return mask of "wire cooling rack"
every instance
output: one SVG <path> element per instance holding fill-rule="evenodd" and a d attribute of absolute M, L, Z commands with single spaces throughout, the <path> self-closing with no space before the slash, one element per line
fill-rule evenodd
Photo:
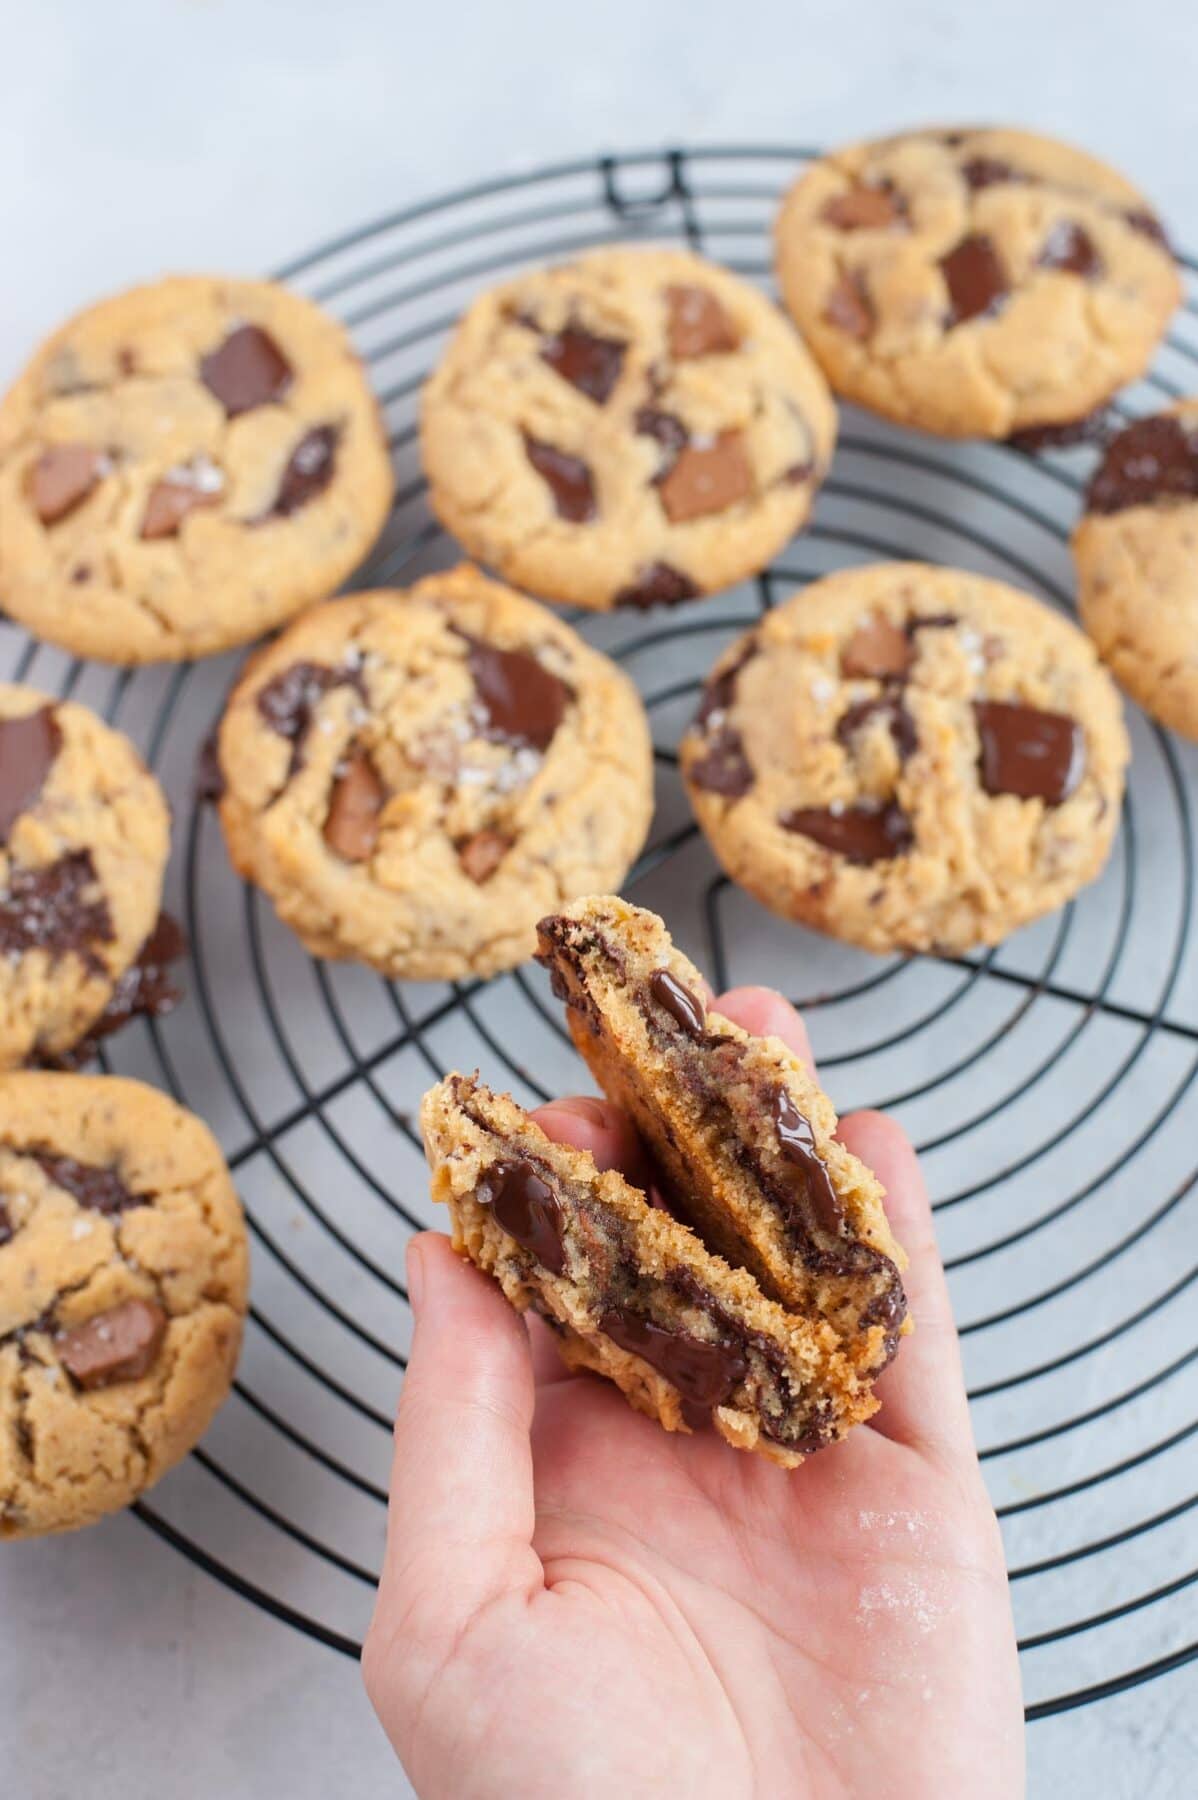
<path fill-rule="evenodd" d="M 1005 578 L 1071 611 L 1068 537 L 1092 451 L 1034 459 L 1004 447 L 951 445 L 895 431 L 850 411 L 813 527 L 753 583 L 674 611 L 581 619 L 584 635 L 619 659 L 640 683 L 657 742 L 658 806 L 652 841 L 625 888 L 657 911 L 718 984 L 762 980 L 785 988 L 805 1009 L 822 1069 L 841 1110 L 867 1104 L 893 1109 L 921 1147 L 963 1339 L 978 1442 L 1006 1540 L 1030 1717 L 1061 1711 L 1146 1681 L 1198 1655 L 1192 1593 L 1198 1574 L 1198 1212 L 1194 1085 L 1198 1062 L 1198 958 L 1190 942 L 1198 756 L 1135 714 L 1133 767 L 1122 830 L 1106 875 L 1074 904 L 982 956 L 877 960 L 773 919 L 721 876 L 693 824 L 677 778 L 674 747 L 707 667 L 744 624 L 822 572 L 878 558 L 917 556 Z M 358 1652 L 382 1551 L 391 1422 L 410 1334 L 403 1259 L 407 1237 L 434 1220 L 414 1118 L 422 1090 L 449 1066 L 475 1068 L 528 1103 L 586 1084 L 540 972 L 531 966 L 485 984 L 388 984 L 364 969 L 313 962 L 228 866 L 213 811 L 195 797 L 194 766 L 238 659 L 122 673 L 76 662 L 2 628 L 0 666 L 8 677 L 85 700 L 139 741 L 176 807 L 169 899 L 192 935 L 186 1004 L 165 1021 L 137 1023 L 106 1047 L 105 1065 L 158 1082 L 209 1120 L 223 1143 L 251 1218 L 254 1304 L 234 1395 L 201 1447 L 135 1510 L 145 1525 L 250 1601 L 339 1651 Z M 416 450 L 418 390 L 462 307 L 481 285 L 598 243 L 639 236 L 688 243 L 754 279 L 769 280 L 769 225 L 779 194 L 813 152 L 760 146 L 604 157 L 477 185 L 408 209 L 324 245 L 280 274 L 339 314 L 356 334 L 386 411 L 399 492 L 382 544 L 355 584 L 403 583 L 457 559 L 426 509 Z M 1198 388 L 1198 265 L 1186 263 L 1188 298 L 1153 374 L 1120 403 L 1130 416 Z"/>

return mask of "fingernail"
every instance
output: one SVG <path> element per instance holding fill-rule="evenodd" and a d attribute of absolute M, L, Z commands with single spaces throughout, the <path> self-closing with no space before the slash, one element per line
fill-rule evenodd
<path fill-rule="evenodd" d="M 553 1110 L 562 1111 L 584 1118 L 598 1125 L 606 1125 L 608 1117 L 606 1103 L 594 1098 L 583 1096 L 577 1096 L 548 1103 Z"/>
<path fill-rule="evenodd" d="M 406 1256 L 406 1271 L 409 1301 L 413 1312 L 418 1312 L 422 1303 L 424 1284 L 424 1273 L 422 1263 L 422 1248 L 419 1238 L 411 1238 L 408 1244 Z"/>

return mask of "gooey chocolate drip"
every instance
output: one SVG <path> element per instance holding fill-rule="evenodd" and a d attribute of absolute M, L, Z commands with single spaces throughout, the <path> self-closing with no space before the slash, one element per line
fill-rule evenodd
<path fill-rule="evenodd" d="M 700 1042 L 705 1036 L 706 1011 L 703 1001 L 666 969 L 657 969 L 649 978 L 649 989 L 653 998 L 688 1036 Z"/>
<path fill-rule="evenodd" d="M 98 883 L 90 851 L 85 850 L 68 854 L 55 862 L 37 869 L 18 868 L 11 872 L 7 891 L 0 894 L 0 953 L 18 957 L 33 949 L 44 949 L 54 957 L 73 952 L 96 971 L 103 969 L 95 948 L 98 943 L 112 941 L 115 935 L 109 908 Z"/>
<path fill-rule="evenodd" d="M 844 1214 L 826 1164 L 817 1151 L 813 1128 L 809 1120 L 799 1111 L 787 1090 L 780 1087 L 775 1095 L 773 1115 L 779 1147 L 784 1158 L 800 1170 L 803 1178 L 803 1192 L 812 1217 L 822 1230 L 833 1236 L 840 1236 L 844 1221 Z"/>
<path fill-rule="evenodd" d="M 611 1309 L 600 1315 L 599 1328 L 621 1348 L 643 1359 L 679 1391 L 684 1419 L 694 1430 L 708 1425 L 713 1408 L 725 1404 L 748 1370 L 747 1357 L 732 1344 L 707 1341 L 681 1329 L 666 1329 L 628 1309 Z"/>
<path fill-rule="evenodd" d="M 47 706 L 23 717 L 0 720 L 0 843 L 6 843 L 16 820 L 36 803 L 48 774 L 61 748 L 62 734 L 55 707 Z"/>
<path fill-rule="evenodd" d="M 491 1165 L 482 1176 L 476 1189 L 476 1197 L 480 1204 L 489 1206 L 498 1224 L 551 1273 L 561 1275 L 566 1267 L 563 1209 L 552 1189 L 527 1159 L 502 1159 Z"/>

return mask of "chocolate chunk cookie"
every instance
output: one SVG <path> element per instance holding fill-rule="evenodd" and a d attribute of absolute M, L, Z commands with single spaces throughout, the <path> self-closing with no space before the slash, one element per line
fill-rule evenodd
<path fill-rule="evenodd" d="M 75 1529 L 130 1503 L 192 1448 L 226 1396 L 236 1364 L 247 1301 L 248 1251 L 241 1210 L 216 1143 L 202 1122 L 150 1087 L 119 1078 L 20 1072 L 0 1079 L 0 1539 Z"/>
<path fill-rule="evenodd" d="M 470 552 L 536 593 L 596 609 L 671 605 L 728 585 L 761 568 L 805 521 L 832 454 L 836 416 L 824 382 L 795 333 L 762 295 L 732 275 L 684 251 L 617 247 L 509 283 L 475 300 L 424 393 L 422 449 L 434 511 Z"/>
<path fill-rule="evenodd" d="M 1125 689 L 1158 720 L 1191 738 L 1198 738 L 1198 400 L 1185 400 L 1167 412 L 1135 421 L 1112 439 L 1089 485 L 1083 515 L 1073 534 L 1081 617 L 1100 654 Z"/>
<path fill-rule="evenodd" d="M 876 1401 L 830 1325 L 789 1311 L 769 1296 L 748 1269 L 731 1265 L 614 1171 L 600 1173 L 589 1154 L 553 1143 L 509 1096 L 493 1094 L 475 1078 L 452 1074 L 426 1095 L 421 1113 L 434 1197 L 450 1206 L 455 1248 L 498 1281 L 513 1306 L 537 1311 L 550 1323 L 567 1366 L 590 1369 L 614 1381 L 632 1405 L 674 1432 L 716 1431 L 732 1445 L 791 1468 L 876 1409 Z"/>
<path fill-rule="evenodd" d="M 620 882 L 645 839 L 652 808 L 652 751 L 645 716 L 635 689 L 621 671 L 540 606 L 464 567 L 420 582 L 411 592 L 362 594 L 313 610 L 252 661 L 231 699 L 219 733 L 218 752 L 225 790 L 219 806 L 231 857 L 241 873 L 267 890 L 281 916 L 316 956 L 355 957 L 392 976 L 425 979 L 495 973 L 531 955 L 539 914 L 602 880 Z"/>
<path fill-rule="evenodd" d="M 342 328 L 308 301 L 269 283 L 195 277 L 170 279 L 99 303 L 64 326 L 40 349 L 0 406 L 0 574 L 6 611 L 36 634 L 79 654 L 127 664 L 186 658 L 252 640 L 335 588 L 364 557 L 386 517 L 393 488 L 380 413 Z"/>
<path fill-rule="evenodd" d="M 1018 926 L 1061 905 L 1101 871 L 1118 825 L 1128 744 L 1118 695 L 1082 632 L 1035 600 L 995 581 L 914 562 L 848 569 L 822 579 L 770 614 L 717 662 L 681 751 L 681 767 L 699 821 L 727 873 L 772 910 L 875 951 L 941 949 L 954 953 L 1000 940 Z"/>
<path fill-rule="evenodd" d="M 55 701 L 26 688 L 0 685 L 0 1070 L 28 1061 L 63 1059 L 84 1038 L 110 1029 L 135 1007 L 134 987 L 145 947 L 155 938 L 171 822 L 165 797 L 129 741 L 79 704 Z M 154 1004 L 142 996 L 148 1010 L 161 1010 L 170 1000 L 164 991 Z"/>
<path fill-rule="evenodd" d="M 1139 190 L 1097 160 L 1066 145 L 1015 129 L 922 130 L 851 146 L 815 163 L 786 196 L 776 226 L 777 269 L 786 304 L 837 393 L 907 425 L 948 436 L 997 438 L 1079 422 L 1145 369 L 1181 296 L 1178 272 L 1160 224 Z"/>

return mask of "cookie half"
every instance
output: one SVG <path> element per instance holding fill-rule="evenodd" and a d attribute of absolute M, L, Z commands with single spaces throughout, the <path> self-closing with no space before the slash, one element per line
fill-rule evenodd
<path fill-rule="evenodd" d="M 731 1444 L 791 1468 L 876 1410 L 876 1400 L 858 1377 L 829 1326 L 791 1314 L 764 1294 L 748 1270 L 731 1267 L 687 1229 L 612 1171 L 600 1173 L 588 1154 L 552 1142 L 509 1096 L 493 1094 L 475 1078 L 452 1074 L 426 1095 L 421 1114 L 434 1198 L 449 1205 L 455 1248 L 498 1281 L 513 1306 L 535 1309 L 553 1329 L 566 1364 L 593 1370 L 615 1382 L 632 1405 L 674 1432 L 713 1428 Z"/>
<path fill-rule="evenodd" d="M 348 337 L 339 325 L 310 302 L 272 283 L 182 276 L 113 297 L 76 316 L 43 345 L 0 405 L 0 574 L 6 611 L 37 635 L 79 654 L 125 665 L 186 658 L 253 640 L 336 587 L 362 561 L 387 516 L 394 481 L 379 411 Z"/>
<path fill-rule="evenodd" d="M 1016 129 L 920 130 L 847 147 L 814 163 L 786 195 L 775 228 L 776 263 L 785 302 L 837 394 L 905 424 L 950 437 L 999 438 L 1077 423 L 1145 369 L 1182 295 L 1178 271 L 1159 221 L 1139 190 L 1100 161 L 1065 144 Z"/>
<path fill-rule="evenodd" d="M 28 688 L 0 685 L 0 1070 L 29 1061 L 65 1058 L 90 1033 L 106 1031 L 136 1007 L 140 968 L 167 951 L 171 926 L 159 924 L 159 905 L 169 848 L 170 816 L 165 796 L 130 742 L 81 705 L 51 699 Z"/>
<path fill-rule="evenodd" d="M 1100 654 L 1122 686 L 1158 720 L 1191 738 L 1198 738 L 1198 398 L 1191 398 L 1160 414 L 1136 420 L 1111 440 L 1087 489 L 1084 514 L 1073 534 L 1072 545 L 1077 567 L 1080 615 Z"/>
<path fill-rule="evenodd" d="M 247 1301 L 248 1251 L 241 1209 L 216 1142 L 201 1121 L 152 1088 L 118 1078 L 21 1072 L 0 1078 L 0 1539 L 74 1529 L 127 1504 L 155 1482 L 194 1445 L 225 1398 L 235 1370 Z"/>
<path fill-rule="evenodd" d="M 1088 639 L 1064 618 L 1016 589 L 968 573 L 896 562 L 846 570 L 819 580 L 770 613 L 718 660 L 680 751 L 681 769 L 699 822 L 727 873 L 773 911 L 875 951 L 939 949 L 952 953 L 999 941 L 1015 928 L 1062 905 L 1102 870 L 1117 830 L 1129 749 L 1119 696 Z"/>
<path fill-rule="evenodd" d="M 701 973 L 677 950 L 661 919 L 616 897 L 588 897 L 539 923 L 538 958 L 550 971 L 554 992 L 565 1001 L 572 1038 L 604 1093 L 630 1115 L 662 1175 L 666 1196 L 709 1246 L 731 1264 L 747 1266 L 764 1291 L 801 1317 L 831 1327 L 857 1380 L 868 1385 L 891 1360 L 908 1315 L 900 1275 L 907 1259 L 891 1234 L 876 1177 L 835 1138 L 837 1114 L 797 1057 L 779 1039 L 753 1037 L 706 1005 Z"/>
<path fill-rule="evenodd" d="M 220 813 L 233 864 L 270 895 L 281 917 L 317 956 L 357 958 L 392 976 L 425 979 L 494 974 L 533 953 L 536 920 L 546 909 L 602 880 L 620 883 L 645 839 L 653 806 L 652 750 L 645 713 L 632 683 L 618 668 L 542 607 L 468 568 L 425 580 L 409 591 L 359 594 L 313 610 L 253 659 L 232 696 L 219 733 Z"/>
<path fill-rule="evenodd" d="M 596 251 L 560 267 L 534 272 L 481 295 L 470 307 L 423 395 L 421 445 L 433 509 L 470 553 L 539 595 L 596 609 L 674 604 L 726 586 L 762 568 L 805 521 L 831 458 L 837 421 L 825 382 L 795 332 L 762 294 L 721 268 L 683 251 L 621 247 Z"/>

